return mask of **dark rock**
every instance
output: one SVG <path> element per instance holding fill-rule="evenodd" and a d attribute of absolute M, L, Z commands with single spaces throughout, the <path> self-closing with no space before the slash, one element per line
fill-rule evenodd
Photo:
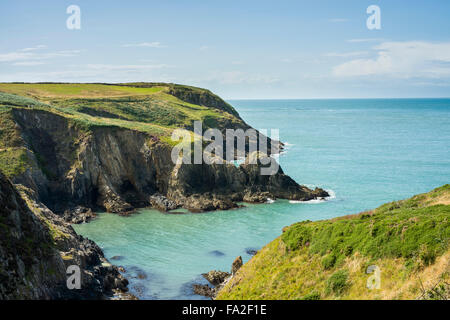
<path fill-rule="evenodd" d="M 67 209 L 64 213 L 63 217 L 66 222 L 74 224 L 86 223 L 90 221 L 96 217 L 96 214 L 92 212 L 91 208 L 87 208 L 82 206 L 78 206 L 72 209 Z"/>
<path fill-rule="evenodd" d="M 253 248 L 247 248 L 246 247 L 245 252 L 248 254 L 252 256 L 256 255 L 258 251 L 257 249 Z"/>
<path fill-rule="evenodd" d="M 210 251 L 209 254 L 219 257 L 221 256 L 225 256 L 226 255 L 222 252 L 218 250 L 212 250 L 214 251 Z"/>
<path fill-rule="evenodd" d="M 208 297 L 213 298 L 215 297 L 216 291 L 215 289 L 210 287 L 207 285 L 194 284 L 193 287 L 193 291 L 195 294 Z"/>
<path fill-rule="evenodd" d="M 227 278 L 231 276 L 231 274 L 227 272 L 213 270 L 207 273 L 202 274 L 203 277 L 210 283 L 214 286 L 217 286 L 223 283 L 226 279 Z"/>
<path fill-rule="evenodd" d="M 124 257 L 119 255 L 115 255 L 117 256 L 114 256 L 109 259 L 114 260 L 118 261 L 123 259 Z"/>
<path fill-rule="evenodd" d="M 155 195 L 150 196 L 150 199 L 149 199 L 151 206 L 161 211 L 167 212 L 168 211 L 173 210 L 178 208 L 178 205 L 173 201 L 168 199 L 164 196 L 158 193 L 153 194 Z"/>

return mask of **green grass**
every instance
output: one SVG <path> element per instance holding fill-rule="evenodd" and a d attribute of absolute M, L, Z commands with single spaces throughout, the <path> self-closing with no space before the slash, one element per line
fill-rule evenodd
<path fill-rule="evenodd" d="M 433 257 L 441 254 L 447 249 L 450 236 L 450 205 L 437 205 L 429 207 L 423 207 L 420 198 L 426 196 L 421 196 L 404 201 L 386 204 L 370 213 L 360 215 L 351 219 L 347 219 L 313 222 L 302 222 L 292 226 L 280 237 L 289 250 L 296 250 L 307 245 L 311 254 L 318 254 L 326 257 L 322 260 L 324 268 L 328 269 L 343 262 L 345 258 L 354 252 L 358 252 L 363 255 L 375 259 L 386 257 L 398 258 L 402 257 L 407 259 L 419 256 L 426 265 L 433 261 Z M 449 190 L 449 185 L 433 191 L 430 195 Z"/>
<path fill-rule="evenodd" d="M 25 148 L 6 148 L 4 149 L 0 149 L 0 171 L 10 178 L 24 173 L 26 169 L 30 167 L 30 160 L 28 157 L 27 152 Z"/>
<path fill-rule="evenodd" d="M 163 87 L 138 88 L 136 87 L 112 85 L 100 84 L 73 84 L 51 83 L 32 84 L 30 83 L 0 83 L 0 91 L 18 94 L 23 96 L 44 97 L 59 97 L 63 98 L 78 97 L 103 97 L 137 95 L 149 95 L 163 90 Z"/>
<path fill-rule="evenodd" d="M 285 229 L 282 235 L 267 245 L 242 267 L 236 275 L 219 294 L 218 299 L 397 299 L 435 298 L 442 293 L 427 294 L 433 288 L 448 287 L 450 271 L 448 264 L 450 257 L 449 243 L 450 237 L 450 185 L 445 185 L 428 193 L 418 195 L 406 200 L 389 203 L 368 212 L 322 221 L 297 223 Z M 369 290 L 366 285 L 370 275 L 365 272 L 370 265 L 375 265 L 380 269 L 381 285 L 380 289 Z"/>
<path fill-rule="evenodd" d="M 0 83 L 0 112 L 22 107 L 44 110 L 63 116 L 79 124 L 82 128 L 91 129 L 98 126 L 116 126 L 140 131 L 165 138 L 169 137 L 174 128 L 191 128 L 194 120 L 203 120 L 205 127 L 218 126 L 233 123 L 239 126 L 243 126 L 243 121 L 236 117 L 234 109 L 207 90 L 184 86 L 169 84 L 158 84 L 144 83 L 114 85 L 100 84 L 22 84 Z M 220 101 L 228 112 L 213 107 L 194 104 L 180 99 L 170 93 L 174 90 L 186 90 L 190 93 L 200 93 L 204 96 L 210 96 L 210 100 L 216 103 Z"/>

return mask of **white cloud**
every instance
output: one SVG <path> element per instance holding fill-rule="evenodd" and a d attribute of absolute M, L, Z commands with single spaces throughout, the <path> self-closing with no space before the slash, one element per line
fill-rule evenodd
<path fill-rule="evenodd" d="M 450 76 L 450 43 L 435 43 L 419 41 L 410 41 L 408 42 L 384 42 L 373 48 L 376 53 L 376 57 L 372 59 L 357 59 L 346 62 L 333 68 L 333 75 L 340 77 L 365 76 L 374 76 L 379 75 L 390 76 L 398 78 L 415 78 L 413 77 L 437 78 Z"/>
<path fill-rule="evenodd" d="M 18 66 L 34 66 L 41 65 L 45 64 L 45 62 L 39 61 L 19 61 L 21 62 L 16 62 L 11 65 Z"/>
<path fill-rule="evenodd" d="M 141 42 L 143 43 L 131 44 L 126 44 L 121 47 L 141 47 L 158 48 L 163 48 L 167 47 L 163 45 L 159 42 Z"/>
<path fill-rule="evenodd" d="M 45 45 L 38 45 L 34 47 L 24 48 L 19 51 L 26 52 L 33 51 L 41 49 L 44 49 L 48 47 Z"/>
<path fill-rule="evenodd" d="M 39 60 L 43 60 L 61 57 L 72 57 L 77 55 L 82 51 L 78 50 L 66 50 L 53 52 L 41 53 L 37 53 L 33 51 L 46 48 L 44 46 L 37 46 L 39 47 L 27 48 L 21 49 L 13 52 L 5 53 L 0 53 L 0 62 L 27 62 Z"/>

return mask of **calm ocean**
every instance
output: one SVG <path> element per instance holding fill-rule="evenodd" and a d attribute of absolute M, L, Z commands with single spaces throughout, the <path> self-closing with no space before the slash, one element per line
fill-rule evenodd
<path fill-rule="evenodd" d="M 115 264 L 124 266 L 130 281 L 131 292 L 143 299 L 203 299 L 192 294 L 192 282 L 205 282 L 199 274 L 215 269 L 229 271 L 233 259 L 241 254 L 245 261 L 249 259 L 248 249 L 258 249 L 280 235 L 282 227 L 298 221 L 325 219 L 359 212 L 376 207 L 386 202 L 405 198 L 421 193 L 450 182 L 450 99 L 376 99 L 368 100 L 238 100 L 230 101 L 246 122 L 258 129 L 279 129 L 281 140 L 287 144 L 286 152 L 280 156 L 279 161 L 284 171 L 298 182 L 310 186 L 319 186 L 328 190 L 333 196 L 330 200 L 323 202 L 296 203 L 280 200 L 270 204 L 252 205 L 237 210 L 199 214 L 169 215 L 152 210 L 144 210 L 128 218 L 110 214 L 100 214 L 100 218 L 88 224 L 74 226 L 77 232 L 94 240 L 104 249 L 106 257 L 120 256 L 120 260 L 110 260 Z"/>

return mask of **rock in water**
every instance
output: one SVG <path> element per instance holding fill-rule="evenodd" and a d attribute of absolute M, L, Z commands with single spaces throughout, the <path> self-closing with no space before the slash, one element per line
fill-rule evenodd
<path fill-rule="evenodd" d="M 231 272 L 233 275 L 241 268 L 243 264 L 242 257 L 240 256 L 236 258 L 232 264 L 231 271 Z"/>
<path fill-rule="evenodd" d="M 214 298 L 216 293 L 216 291 L 215 289 L 210 287 L 207 285 L 194 284 L 193 286 L 193 290 L 195 294 L 205 296 L 210 298 Z"/>
<path fill-rule="evenodd" d="M 258 251 L 257 249 L 251 248 L 246 248 L 245 251 L 246 253 L 252 256 L 256 255 Z"/>
<path fill-rule="evenodd" d="M 210 251 L 209 254 L 219 257 L 221 256 L 225 256 L 225 253 L 222 252 L 218 250 L 212 250 L 214 251 Z"/>
<path fill-rule="evenodd" d="M 203 277 L 210 283 L 215 286 L 217 286 L 223 283 L 231 274 L 227 272 L 213 270 L 207 273 L 202 274 Z"/>
<path fill-rule="evenodd" d="M 161 211 L 167 212 L 168 211 L 173 210 L 178 208 L 178 205 L 173 201 L 168 199 L 164 196 L 158 193 L 153 194 L 155 195 L 150 196 L 149 200 L 152 207 L 153 207 Z"/>

